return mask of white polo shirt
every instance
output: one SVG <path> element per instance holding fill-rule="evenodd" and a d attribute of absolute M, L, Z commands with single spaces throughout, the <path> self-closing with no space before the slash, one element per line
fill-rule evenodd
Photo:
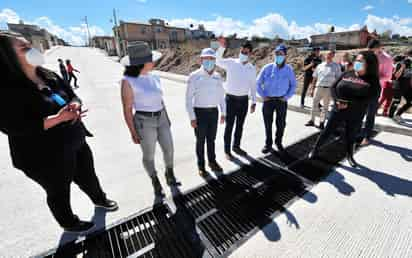
<path fill-rule="evenodd" d="M 206 72 L 203 67 L 197 70 L 190 74 L 187 87 L 186 94 L 186 108 L 190 118 L 190 120 L 196 120 L 194 108 L 208 108 L 219 107 L 222 115 L 226 115 L 226 110 L 225 95 L 223 87 L 223 82 L 222 78 L 219 73 L 215 72 L 211 75 L 207 72 Z"/>
<path fill-rule="evenodd" d="M 216 53 L 216 64 L 223 69 L 226 70 L 227 76 L 227 81 L 223 84 L 227 94 L 238 96 L 249 96 L 254 104 L 256 101 L 256 70 L 255 66 L 250 63 L 242 64 L 238 58 L 223 58 L 225 48 L 220 47 Z"/>
<path fill-rule="evenodd" d="M 341 66 L 334 62 L 329 63 L 325 62 L 324 62 L 319 65 L 316 68 L 313 74 L 313 77 L 317 79 L 316 83 L 316 87 L 331 87 L 336 80 L 340 77 L 341 73 Z"/>

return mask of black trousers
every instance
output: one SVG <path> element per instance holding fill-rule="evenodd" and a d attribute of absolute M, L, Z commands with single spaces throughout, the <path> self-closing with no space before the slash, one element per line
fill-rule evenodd
<path fill-rule="evenodd" d="M 207 154 L 209 163 L 216 162 L 215 145 L 215 141 L 217 132 L 218 122 L 218 108 L 195 108 L 195 112 L 197 124 L 197 128 L 195 129 L 196 141 L 196 151 L 198 163 L 198 167 L 204 169 L 205 165 L 205 158 L 204 156 L 205 142 L 207 146 Z"/>
<path fill-rule="evenodd" d="M 356 141 L 359 132 L 361 128 L 364 115 L 366 112 L 366 106 L 359 105 L 355 107 L 350 107 L 344 110 L 339 110 L 334 108 L 330 115 L 328 122 L 325 128 L 321 133 L 314 148 L 317 152 L 322 144 L 327 140 L 329 136 L 336 132 L 336 129 L 342 125 L 342 122 L 345 127 L 346 141 L 346 150 L 348 154 L 353 155 L 353 147 Z"/>
<path fill-rule="evenodd" d="M 63 227 L 69 227 L 76 223 L 78 219 L 73 213 L 70 202 L 70 186 L 72 181 L 76 183 L 83 192 L 85 192 L 94 203 L 104 200 L 106 196 L 101 187 L 95 172 L 93 157 L 91 150 L 87 143 L 83 143 L 79 148 L 65 150 L 57 160 L 52 161 L 42 169 L 25 170 L 24 173 L 30 178 L 36 182 L 46 191 L 47 197 L 47 202 L 50 209 L 57 222 Z"/>
<path fill-rule="evenodd" d="M 69 78 L 68 80 L 69 86 L 72 80 L 73 78 L 74 80 L 74 86 L 77 87 L 78 87 L 77 82 L 77 77 L 73 74 L 75 73 L 68 73 Z"/>
<path fill-rule="evenodd" d="M 410 108 L 412 107 L 412 98 L 405 98 L 406 102 L 396 113 L 397 116 L 400 116 Z"/>
<path fill-rule="evenodd" d="M 265 143 L 268 147 L 273 145 L 272 130 L 274 112 L 276 111 L 276 138 L 275 140 L 276 144 L 281 144 L 286 124 L 287 106 L 288 108 L 287 102 L 279 98 L 280 99 L 272 99 L 264 102 L 263 107 L 263 115 L 265 127 L 266 137 L 266 141 Z"/>
<path fill-rule="evenodd" d="M 312 82 L 313 78 L 312 76 L 305 75 L 304 78 L 303 87 L 301 97 L 301 105 L 304 105 L 305 101 L 305 99 L 310 83 Z"/>
<path fill-rule="evenodd" d="M 62 77 L 64 81 L 68 82 L 68 73 L 66 72 L 61 72 Z"/>
<path fill-rule="evenodd" d="M 397 110 L 402 98 L 403 93 L 401 88 L 399 86 L 399 83 L 395 81 L 394 82 L 394 86 L 396 82 L 398 86 L 398 87 L 394 87 L 394 94 L 391 105 L 389 111 L 389 117 L 393 117 L 395 113 Z"/>
<path fill-rule="evenodd" d="M 235 127 L 233 147 L 240 147 L 241 140 L 245 119 L 247 115 L 248 109 L 248 96 L 244 96 L 238 97 L 239 96 L 226 95 L 226 106 L 227 110 L 226 117 L 226 125 L 224 135 L 224 147 L 226 153 L 230 153 L 231 141 L 233 128 L 236 121 L 236 127 Z"/>
<path fill-rule="evenodd" d="M 395 111 L 397 116 L 400 116 L 410 108 L 412 107 L 412 94 L 407 94 L 400 89 L 395 89 L 394 96 L 393 100 L 392 101 L 389 113 L 389 117 L 393 117 L 395 113 Z M 398 107 L 401 101 L 402 97 L 402 94 L 406 102 L 403 106 L 398 109 Z"/>

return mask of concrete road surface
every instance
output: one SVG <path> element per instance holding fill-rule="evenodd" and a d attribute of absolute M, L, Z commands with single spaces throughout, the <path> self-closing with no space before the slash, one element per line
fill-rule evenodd
<path fill-rule="evenodd" d="M 235 257 L 315 257 L 322 256 L 334 257 L 375 256 L 412 257 L 412 223 L 410 219 L 412 214 L 412 146 L 412 137 L 385 133 L 380 133 L 376 139 L 381 142 L 361 150 L 356 156 L 357 160 L 370 169 L 353 170 L 344 166 L 339 168 L 311 191 L 318 197 L 316 203 L 309 203 L 304 200 L 297 201 L 283 214 L 274 219 L 273 223 L 267 226 L 231 255 Z M 73 184 L 71 199 L 74 211 L 83 219 L 95 218 L 100 227 L 110 224 L 150 206 L 154 202 L 151 183 L 142 166 L 140 147 L 133 144 L 122 117 L 119 85 L 122 75 L 122 67 L 97 49 L 61 47 L 47 53 L 47 68 L 58 70 L 57 58 L 70 58 L 75 68 L 80 69 L 79 80 L 80 89 L 76 91 L 90 110 L 85 122 L 94 135 L 89 141 L 95 156 L 97 173 L 108 196 L 119 202 L 120 210 L 114 213 L 96 214 L 92 202 Z M 1 205 L 0 226 L 0 257 L 25 257 L 37 254 L 72 239 L 74 235 L 64 234 L 52 217 L 46 204 L 45 194 L 41 188 L 11 166 L 6 135 L 0 135 L 0 201 Z M 194 134 L 190 126 L 184 105 L 185 85 L 181 82 L 162 79 L 166 103 L 171 118 L 176 152 L 176 174 L 182 183 L 182 192 L 205 182 L 197 175 L 194 149 Z M 260 104 L 256 113 L 248 116 L 244 131 L 243 146 L 252 157 L 259 157 L 264 141 L 264 129 Z M 288 112 L 285 146 L 293 143 L 317 131 L 303 126 L 308 117 L 302 113 Z M 223 126 L 219 126 L 217 145 L 218 159 L 227 171 L 235 170 L 238 166 L 223 159 Z M 164 171 L 161 154 L 158 149 L 157 165 L 162 185 L 167 189 L 163 175 Z"/>

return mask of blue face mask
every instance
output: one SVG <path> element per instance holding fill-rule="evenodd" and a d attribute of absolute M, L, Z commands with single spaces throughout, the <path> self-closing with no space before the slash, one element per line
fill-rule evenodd
<path fill-rule="evenodd" d="M 275 62 L 278 66 L 279 65 L 283 64 L 285 60 L 285 56 L 280 55 L 276 55 L 275 58 Z"/>
<path fill-rule="evenodd" d="M 363 62 L 356 61 L 355 63 L 354 61 L 354 70 L 357 72 L 363 70 L 364 66 Z"/>
<path fill-rule="evenodd" d="M 202 65 L 207 72 L 211 72 L 215 67 L 215 60 L 203 60 Z"/>

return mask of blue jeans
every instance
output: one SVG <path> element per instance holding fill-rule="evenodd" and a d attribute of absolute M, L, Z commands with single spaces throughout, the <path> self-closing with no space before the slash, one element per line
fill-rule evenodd
<path fill-rule="evenodd" d="M 170 122 L 168 118 L 165 110 L 163 110 L 160 116 L 154 117 L 149 117 L 135 112 L 134 118 L 135 128 L 140 137 L 141 141 L 140 145 L 142 150 L 143 156 L 143 164 L 145 169 L 150 177 L 153 177 L 157 175 L 157 172 L 155 166 L 155 149 L 158 142 L 163 153 L 164 162 L 166 168 L 173 168 L 174 164 L 174 148 L 171 130 L 170 126 Z"/>
<path fill-rule="evenodd" d="M 372 133 L 374 128 L 375 123 L 375 119 L 379 105 L 379 96 L 380 95 L 376 96 L 369 102 L 367 109 L 366 117 L 365 126 L 363 130 L 362 135 L 364 138 L 369 139 L 372 137 Z"/>

